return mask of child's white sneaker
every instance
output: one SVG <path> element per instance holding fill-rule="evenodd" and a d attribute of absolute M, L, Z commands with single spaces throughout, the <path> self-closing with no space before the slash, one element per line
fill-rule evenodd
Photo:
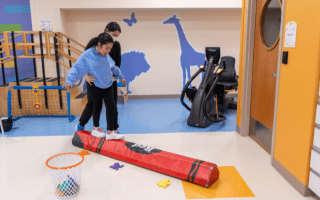
<path fill-rule="evenodd" d="M 94 127 L 92 130 L 91 135 L 93 135 L 93 136 L 101 138 L 106 136 L 106 135 L 101 128 L 97 127 L 99 128 Z"/>
<path fill-rule="evenodd" d="M 115 131 L 107 131 L 106 138 L 106 140 L 120 140 L 124 139 L 124 136 L 116 133 Z"/>

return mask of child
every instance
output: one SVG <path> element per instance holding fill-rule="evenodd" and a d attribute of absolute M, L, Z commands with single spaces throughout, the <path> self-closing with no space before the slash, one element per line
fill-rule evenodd
<path fill-rule="evenodd" d="M 85 52 L 81 55 L 77 61 L 70 70 L 65 82 L 62 84 L 64 88 L 68 87 L 70 89 L 73 84 L 87 73 L 91 74 L 96 78 L 95 82 L 89 85 L 90 89 L 88 90 L 93 104 L 93 112 L 92 112 L 94 127 L 91 134 L 96 137 L 106 137 L 107 140 L 116 139 L 123 139 L 123 135 L 120 135 L 115 132 L 114 123 L 115 107 L 114 96 L 112 87 L 113 81 L 113 74 L 115 74 L 117 78 L 121 79 L 123 84 L 126 85 L 126 82 L 120 70 L 108 54 L 113 46 L 113 39 L 111 35 L 107 33 L 101 33 L 98 37 L 91 39 L 86 48 Z M 106 106 L 107 130 L 107 134 L 105 134 L 99 126 L 100 115 L 102 108 L 102 102 L 103 98 Z"/>
<path fill-rule="evenodd" d="M 87 73 L 84 78 L 86 79 L 87 83 L 87 94 L 88 102 L 80 118 L 79 122 L 80 123 L 76 125 L 75 129 L 76 131 L 83 130 L 85 125 L 87 124 L 90 119 L 93 112 L 93 105 L 92 98 L 89 94 L 90 87 L 91 83 L 95 81 L 95 77 L 93 76 L 89 76 Z M 115 65 L 120 68 L 121 60 L 121 47 L 119 42 L 115 41 L 109 55 L 115 62 Z M 118 95 L 117 88 L 117 83 L 114 76 L 114 81 L 112 86 L 113 88 L 114 99 L 115 105 L 114 126 L 114 131 L 118 134 L 119 134 L 118 130 L 119 126 L 118 121 L 117 100 Z M 120 34 L 121 33 L 121 29 L 118 23 L 116 22 L 112 22 L 108 23 L 104 31 L 104 32 L 108 33 L 112 36 L 117 38 Z"/>

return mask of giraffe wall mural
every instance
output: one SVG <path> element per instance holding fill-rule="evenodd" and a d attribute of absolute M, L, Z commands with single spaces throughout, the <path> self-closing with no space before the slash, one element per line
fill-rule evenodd
<path fill-rule="evenodd" d="M 180 45 L 181 52 L 180 59 L 181 68 L 183 73 L 182 72 L 182 77 L 183 81 L 182 84 L 183 86 L 181 90 L 182 91 L 186 83 L 186 74 L 188 79 L 192 78 L 191 77 L 191 66 L 197 66 L 199 67 L 204 64 L 205 58 L 205 54 L 201 52 L 196 51 L 189 42 L 183 29 L 181 23 L 180 24 L 181 19 L 177 18 L 177 15 L 172 15 L 174 16 L 170 17 L 164 21 L 163 22 L 164 26 L 165 25 L 171 24 L 175 26 L 177 33 L 178 37 L 178 41 Z M 202 75 L 204 74 L 203 72 Z"/>

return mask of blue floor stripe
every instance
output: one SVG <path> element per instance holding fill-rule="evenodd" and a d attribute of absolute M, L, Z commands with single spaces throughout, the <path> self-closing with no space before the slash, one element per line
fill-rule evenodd
<path fill-rule="evenodd" d="M 122 101 L 118 101 L 119 122 L 120 128 L 118 129 L 121 134 L 162 133 L 187 132 L 215 132 L 236 131 L 236 110 L 228 110 L 224 115 L 228 118 L 223 122 L 216 123 L 206 128 L 191 127 L 187 125 L 187 119 L 189 115 L 189 111 L 182 106 L 179 99 L 159 99 L 155 100 L 129 100 L 125 106 Z M 14 126 L 16 128 L 5 134 L 12 137 L 31 136 L 47 136 L 72 135 L 74 131 L 75 126 L 78 122 L 80 117 L 78 115 L 73 122 L 69 122 L 68 118 L 22 118 L 15 122 Z M 105 107 L 103 107 L 100 120 L 100 127 L 106 131 L 107 121 L 106 123 Z M 86 130 L 91 131 L 93 127 L 92 117 L 85 127 Z"/>

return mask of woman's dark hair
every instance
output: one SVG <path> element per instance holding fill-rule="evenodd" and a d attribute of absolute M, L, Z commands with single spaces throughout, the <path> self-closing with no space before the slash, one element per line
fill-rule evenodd
<path fill-rule="evenodd" d="M 98 37 L 92 38 L 87 45 L 85 49 L 86 50 L 92 47 L 97 46 L 100 41 L 101 46 L 102 45 L 104 45 L 110 43 L 114 43 L 113 39 L 111 35 L 107 33 L 101 33 Z"/>
<path fill-rule="evenodd" d="M 121 33 L 121 29 L 119 24 L 116 22 L 112 22 L 108 23 L 104 31 L 105 33 L 108 28 L 109 33 L 110 32 L 119 31 L 119 33 Z"/>

